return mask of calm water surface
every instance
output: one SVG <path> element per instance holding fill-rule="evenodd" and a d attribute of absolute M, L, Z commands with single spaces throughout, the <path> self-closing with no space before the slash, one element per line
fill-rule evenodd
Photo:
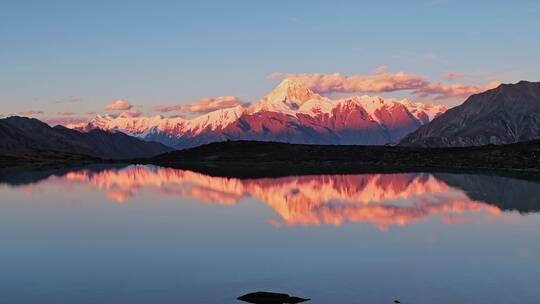
<path fill-rule="evenodd" d="M 73 171 L 10 173 L 0 175 L 0 303 L 238 303 L 234 298 L 245 293 L 260 290 L 283 292 L 314 299 L 310 303 L 391 303 L 397 298 L 403 303 L 539 303 L 540 297 L 540 224 L 540 183 L 495 176 L 414 173 L 406 174 L 335 175 L 250 179 L 212 177 L 190 171 L 144 166 L 130 166 L 121 168 L 87 168 Z"/>

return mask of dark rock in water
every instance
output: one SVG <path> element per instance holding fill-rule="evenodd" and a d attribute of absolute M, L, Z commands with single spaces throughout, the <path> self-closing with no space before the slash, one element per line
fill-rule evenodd
<path fill-rule="evenodd" d="M 259 292 L 250 293 L 237 298 L 239 300 L 250 303 L 259 304 L 295 304 L 311 300 L 297 297 L 292 297 L 287 294 L 280 293 L 264 292 L 259 291 Z"/>
<path fill-rule="evenodd" d="M 394 303 L 402 303 L 398 300 L 394 300 Z"/>

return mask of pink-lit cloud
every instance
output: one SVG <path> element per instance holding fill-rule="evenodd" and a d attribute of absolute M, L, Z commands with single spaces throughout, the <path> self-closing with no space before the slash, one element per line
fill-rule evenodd
<path fill-rule="evenodd" d="M 321 93 L 380 93 L 407 90 L 411 91 L 413 95 L 421 97 L 426 97 L 438 100 L 448 99 L 465 98 L 473 94 L 482 92 L 486 90 L 497 86 L 499 82 L 494 82 L 484 86 L 478 85 L 466 85 L 458 83 L 454 84 L 445 84 L 428 81 L 422 76 L 402 72 L 392 73 L 379 69 L 379 73 L 367 75 L 344 76 L 340 73 L 327 74 L 311 73 L 273 73 L 268 76 L 269 79 L 284 79 L 286 78 L 301 82 L 314 91 Z"/>
<path fill-rule="evenodd" d="M 286 78 L 301 82 L 315 91 L 322 93 L 338 92 L 345 93 L 373 93 L 388 92 L 402 90 L 409 90 L 421 87 L 425 81 L 423 77 L 402 72 L 394 73 L 383 73 L 363 76 L 345 76 L 340 73 L 327 74 L 311 73 L 301 73 L 297 74 L 289 73 L 274 73 L 269 76 L 270 79 L 279 78 L 284 79 Z"/>
<path fill-rule="evenodd" d="M 81 97 L 73 96 L 68 96 L 70 97 L 63 98 L 55 102 L 56 103 L 77 103 L 82 101 L 82 99 Z"/>
<path fill-rule="evenodd" d="M 229 108 L 237 106 L 244 106 L 247 104 L 235 96 L 218 96 L 220 97 L 209 98 L 205 98 L 195 102 L 187 104 L 173 105 L 159 105 L 155 107 L 155 111 L 164 113 L 167 112 L 179 111 L 180 112 L 187 112 L 197 114 L 203 114 L 222 109 Z"/>
<path fill-rule="evenodd" d="M 108 110 L 130 110 L 133 106 L 128 102 L 124 100 L 120 99 L 115 101 L 114 101 L 106 105 L 105 104 L 105 109 Z"/>
<path fill-rule="evenodd" d="M 77 114 L 74 112 L 57 112 L 57 115 L 62 116 L 73 116 Z"/>
<path fill-rule="evenodd" d="M 153 108 L 157 112 L 164 113 L 178 111 L 183 111 L 185 105 L 157 105 Z"/>
<path fill-rule="evenodd" d="M 53 117 L 47 117 L 43 119 L 43 123 L 44 122 L 51 126 L 61 125 L 76 124 L 88 121 L 86 117 L 81 117 L 61 116 L 55 116 Z"/>
<path fill-rule="evenodd" d="M 20 115 L 29 116 L 40 115 L 44 114 L 44 111 L 38 110 L 29 109 L 29 110 L 19 112 L 18 114 Z"/>
<path fill-rule="evenodd" d="M 74 112 L 64 111 L 60 111 L 52 115 L 48 115 L 41 118 L 41 120 L 51 126 L 62 125 L 66 126 L 67 125 L 79 124 L 88 121 L 89 117 L 98 114 L 95 112 L 86 112 L 81 114 Z M 127 116 L 132 117 L 137 117 L 143 114 L 138 110 L 134 109 L 129 111 L 123 112 L 121 113 L 128 113 Z M 115 117 L 121 114 L 113 114 Z"/>
<path fill-rule="evenodd" d="M 487 90 L 497 87 L 501 83 L 497 82 L 492 82 L 488 84 L 483 86 L 477 85 L 466 85 L 458 83 L 454 84 L 450 84 L 432 83 L 428 82 L 422 87 L 413 91 L 413 95 L 414 94 L 420 97 L 433 98 L 437 100 L 453 98 L 466 98 L 474 94 L 480 93 Z"/>
<path fill-rule="evenodd" d="M 462 78 L 464 77 L 464 73 L 458 72 L 448 72 L 444 74 L 443 74 L 441 78 L 446 81 L 449 81 L 457 79 Z"/>
<path fill-rule="evenodd" d="M 382 65 L 384 66 L 380 66 L 376 68 L 375 68 L 374 72 L 377 74 L 379 74 L 386 73 L 388 70 L 388 66 L 386 65 Z"/>
<path fill-rule="evenodd" d="M 143 115 L 143 112 L 141 110 L 137 109 L 131 109 L 131 110 L 123 112 L 119 115 L 127 116 L 132 118 L 139 117 Z"/>

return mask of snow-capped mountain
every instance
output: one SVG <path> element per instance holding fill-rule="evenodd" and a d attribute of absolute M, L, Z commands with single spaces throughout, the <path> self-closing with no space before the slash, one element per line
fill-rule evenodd
<path fill-rule="evenodd" d="M 330 104 L 330 100 L 319 95 L 299 83 L 289 79 L 285 79 L 272 91 L 258 102 L 253 105 L 248 109 L 248 113 L 255 113 L 265 111 L 277 112 L 287 114 L 294 116 L 302 106 L 304 104 L 310 101 L 312 105 L 317 105 L 324 106 Z"/>
<path fill-rule="evenodd" d="M 116 117 L 108 115 L 96 117 L 85 123 L 67 126 L 71 128 L 86 131 L 97 129 L 120 131 L 147 140 L 157 141 L 176 148 L 187 148 L 216 141 L 245 139 L 254 140 L 278 141 L 294 143 L 338 144 L 370 144 L 379 145 L 397 142 L 409 133 L 448 110 L 444 105 L 414 103 L 408 100 L 387 99 L 377 96 L 356 96 L 339 99 L 331 99 L 320 95 L 310 90 L 300 83 L 286 79 L 271 92 L 249 107 L 238 106 L 219 110 L 202 115 L 192 119 L 176 118 L 167 118 L 162 116 L 146 117 L 132 117 L 128 114 L 121 114 Z"/>

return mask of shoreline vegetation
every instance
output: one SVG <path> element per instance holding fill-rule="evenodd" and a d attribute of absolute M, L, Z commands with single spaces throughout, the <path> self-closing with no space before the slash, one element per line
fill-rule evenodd
<path fill-rule="evenodd" d="M 210 175 L 242 178 L 275 177 L 293 175 L 328 174 L 379 173 L 424 172 L 468 173 L 496 174 L 515 177 L 540 178 L 540 140 L 504 145 L 490 145 L 475 147 L 445 148 L 420 148 L 396 146 L 316 145 L 294 144 L 275 142 L 243 141 L 229 141 L 213 143 L 190 149 L 169 152 L 150 159 L 116 160 L 105 160 L 78 154 L 37 150 L 0 150 L 0 168 L 9 168 L 13 170 L 72 167 L 94 164 L 148 164 L 196 171 Z"/>

